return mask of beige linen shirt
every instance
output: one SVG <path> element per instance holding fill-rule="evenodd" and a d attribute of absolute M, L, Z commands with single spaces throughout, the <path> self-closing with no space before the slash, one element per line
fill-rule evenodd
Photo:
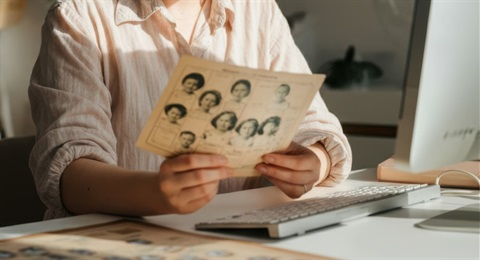
<path fill-rule="evenodd" d="M 42 44 L 38 59 L 33 71 L 29 91 L 33 119 L 37 127 L 37 141 L 30 158 L 30 165 L 40 197 L 48 207 L 46 218 L 67 216 L 60 194 L 60 177 L 67 165 L 77 158 L 89 158 L 129 169 L 157 171 L 164 158 L 150 152 L 137 148 L 135 143 L 152 110 L 162 93 L 173 70 L 181 55 L 189 55 L 232 64 L 276 71 L 310 73 L 308 65 L 293 41 L 287 22 L 274 0 L 206 0 L 189 44 L 175 29 L 175 22 L 161 0 L 102 0 L 92 1 L 62 0 L 53 5 L 48 13 L 42 31 Z M 307 146 L 316 142 L 324 143 L 332 163 L 331 173 L 321 185 L 332 186 L 345 179 L 351 167 L 351 150 L 337 118 L 328 111 L 321 97 L 317 93 L 295 137 L 295 141 Z M 220 193 L 258 186 L 258 181 L 247 181 L 243 178 L 233 178 L 221 182 Z"/>

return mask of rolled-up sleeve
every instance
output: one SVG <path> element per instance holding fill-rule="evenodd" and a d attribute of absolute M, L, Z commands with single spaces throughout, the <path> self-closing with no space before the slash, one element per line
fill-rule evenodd
<path fill-rule="evenodd" d="M 82 21 L 81 15 L 66 5 L 57 5 L 49 11 L 42 29 L 42 44 L 38 59 L 33 70 L 29 89 L 32 117 L 37 127 L 36 136 L 37 140 L 30 157 L 30 167 L 32 171 L 40 198 L 48 207 L 46 218 L 60 217 L 68 215 L 61 200 L 60 189 L 60 178 L 66 167 L 74 160 L 81 158 L 89 158 L 111 164 L 116 164 L 116 139 L 112 129 L 111 120 L 111 108 L 112 102 L 110 91 L 104 83 L 102 72 L 102 55 L 96 43 L 91 40 L 95 38 L 95 32 Z"/>
<path fill-rule="evenodd" d="M 346 179 L 351 169 L 352 159 L 351 149 L 347 139 L 343 132 L 341 125 L 336 116 L 329 112 L 324 102 L 319 93 L 317 93 L 314 98 L 294 138 L 294 141 L 303 145 L 308 146 L 318 142 L 322 143 L 325 147 L 331 160 L 331 169 L 329 174 L 325 180 L 319 185 L 323 186 L 333 186 L 341 182 Z M 311 73 L 311 72 L 305 59 L 295 43 L 293 38 L 290 33 L 284 33 L 290 30 L 287 22 L 276 3 L 272 3 L 274 10 L 272 20 L 271 31 L 272 45 L 270 49 L 270 54 L 272 58 L 272 64 L 270 69 L 276 71 L 285 71 L 297 73 Z"/>

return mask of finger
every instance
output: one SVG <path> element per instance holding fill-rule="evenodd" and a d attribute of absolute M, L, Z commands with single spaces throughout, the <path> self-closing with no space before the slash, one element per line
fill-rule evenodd
<path fill-rule="evenodd" d="M 216 181 L 230 177 L 233 175 L 233 169 L 225 167 L 221 167 L 219 168 L 213 168 L 199 169 L 175 174 L 172 180 L 174 186 L 175 185 L 186 188 L 187 187 L 191 187 L 200 185 Z"/>
<path fill-rule="evenodd" d="M 261 163 L 256 166 L 257 170 L 268 177 L 271 177 L 282 181 L 288 183 L 295 185 L 300 185 L 307 184 L 315 182 L 318 177 L 311 170 L 303 171 L 293 171 L 289 169 L 270 164 L 265 164 Z"/>
<path fill-rule="evenodd" d="M 200 208 L 201 208 L 207 204 L 214 198 L 217 193 L 218 188 L 212 194 L 211 196 L 206 196 L 190 201 L 187 206 L 188 206 L 188 209 L 193 209 L 197 210 Z"/>
<path fill-rule="evenodd" d="M 185 172 L 178 173 L 170 175 L 163 176 L 159 184 L 160 191 L 168 197 L 175 197 L 183 189 L 196 186 L 230 177 L 234 174 L 232 168 L 222 167 L 221 168 L 207 169 L 201 169 Z"/>
<path fill-rule="evenodd" d="M 311 169 L 316 166 L 319 162 L 317 156 L 313 157 L 309 154 L 289 155 L 279 154 L 275 154 L 267 154 L 262 157 L 263 161 L 269 164 L 276 165 L 281 167 L 290 169 L 298 171 L 307 170 Z"/>
<path fill-rule="evenodd" d="M 294 142 L 291 142 L 287 148 L 283 150 L 275 152 L 274 154 L 280 154 L 297 155 L 303 154 L 309 152 L 309 149 L 306 147 Z"/>
<path fill-rule="evenodd" d="M 227 158 L 223 155 L 211 154 L 184 154 L 165 160 L 160 167 L 160 172 L 168 173 L 188 171 L 188 170 L 200 168 L 211 168 L 225 166 L 228 162 Z"/>
<path fill-rule="evenodd" d="M 298 198 L 302 196 L 302 195 L 306 193 L 303 185 L 293 184 L 271 177 L 267 177 L 270 182 L 271 182 L 288 196 L 292 198 Z"/>
<path fill-rule="evenodd" d="M 207 203 L 217 194 L 218 190 L 218 182 L 212 182 L 206 184 L 188 188 L 183 190 L 176 198 L 173 202 L 178 213 L 184 214 L 193 212 L 204 206 Z"/>

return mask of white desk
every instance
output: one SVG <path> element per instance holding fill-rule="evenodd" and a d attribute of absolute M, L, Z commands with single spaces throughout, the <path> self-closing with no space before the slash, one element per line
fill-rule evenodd
<path fill-rule="evenodd" d="M 414 205 L 380 214 L 359 219 L 307 233 L 303 236 L 293 237 L 281 240 L 273 240 L 260 237 L 253 239 L 247 236 L 241 236 L 230 233 L 226 236 L 262 243 L 270 246 L 343 259 L 480 259 L 480 234 L 435 231 L 417 228 L 413 225 L 422 220 L 459 207 L 473 203 L 478 202 L 478 198 L 441 196 L 443 197 L 426 203 Z M 260 189 L 219 195 L 207 206 L 193 214 L 187 215 L 172 215 L 149 217 L 144 220 L 148 222 L 184 231 L 212 235 L 225 236 L 218 233 L 202 232 L 195 231 L 193 226 L 196 222 L 209 219 L 216 214 L 229 214 L 237 211 L 274 205 L 289 199 L 274 187 Z M 109 222 L 120 218 L 103 215 L 85 215 L 68 218 L 0 228 L 0 239 L 18 236 L 23 234 L 64 229 Z M 317 188 L 304 197 L 308 197 L 345 189 L 354 186 L 364 185 L 371 181 L 375 181 L 375 171 L 371 169 L 352 174 L 346 182 L 335 188 Z"/>

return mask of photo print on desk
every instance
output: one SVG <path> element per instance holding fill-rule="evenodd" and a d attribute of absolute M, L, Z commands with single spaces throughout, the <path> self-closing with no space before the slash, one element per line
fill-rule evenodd
<path fill-rule="evenodd" d="M 115 222 L 60 231 L 40 233 L 13 239 L 0 241 L 0 259 L 116 259 L 159 259 L 252 259 L 276 259 L 280 260 L 295 259 L 328 259 L 321 256 L 266 246 L 258 243 L 195 234 L 178 231 L 138 221 L 121 220 Z"/>
<path fill-rule="evenodd" d="M 137 141 L 137 146 L 165 157 L 194 152 L 223 154 L 228 158 L 230 167 L 234 168 L 234 176 L 250 176 L 257 175 L 254 166 L 261 161 L 261 156 L 267 153 L 286 149 L 290 143 L 310 104 L 325 79 L 323 74 L 298 74 L 260 70 L 221 63 L 183 55 L 176 67 L 163 94 L 152 112 Z"/>

